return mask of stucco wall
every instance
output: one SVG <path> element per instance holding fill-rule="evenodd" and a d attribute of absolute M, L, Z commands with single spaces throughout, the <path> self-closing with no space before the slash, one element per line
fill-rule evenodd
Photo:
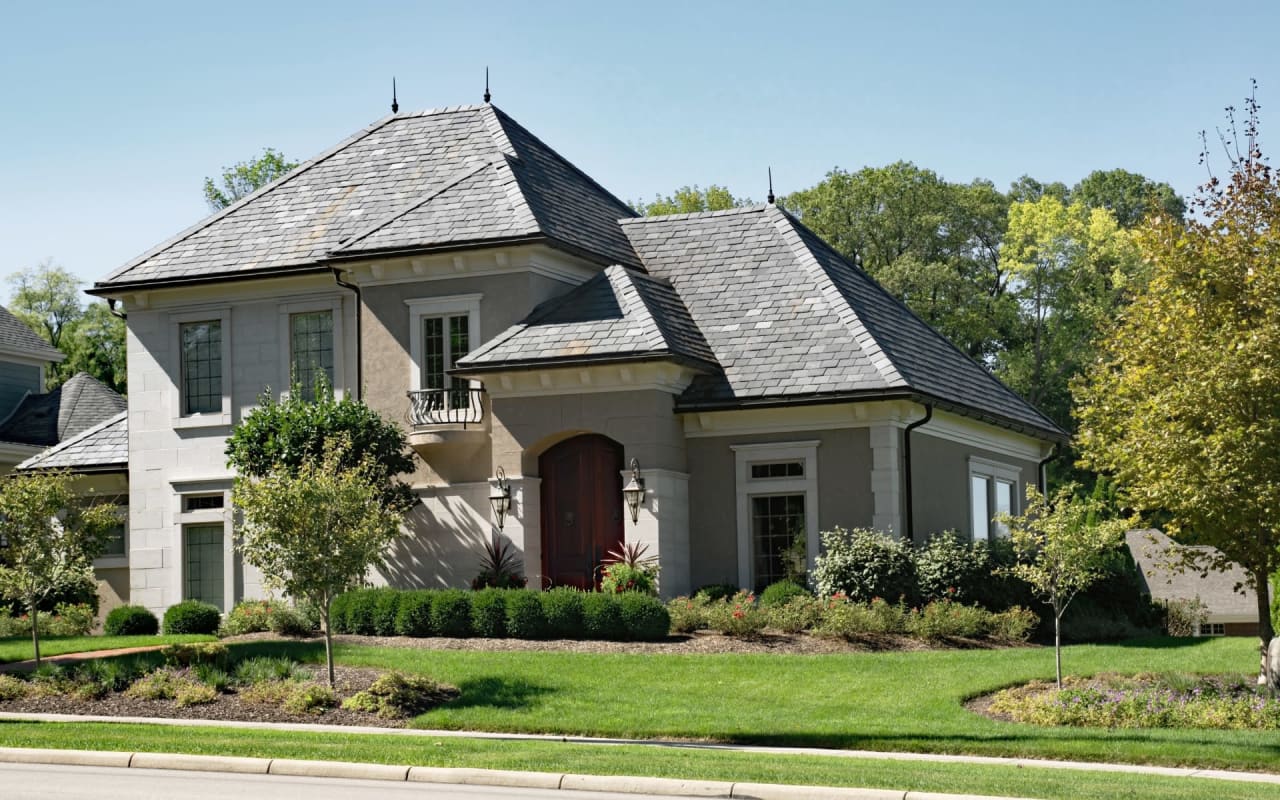
<path fill-rule="evenodd" d="M 690 438 L 687 443 L 689 468 L 691 583 L 694 588 L 711 583 L 738 583 L 738 540 L 734 445 L 818 440 L 818 520 L 821 531 L 837 526 L 849 527 L 870 525 L 873 511 L 870 471 L 871 452 L 868 428 L 846 428 L 832 430 Z"/>
<path fill-rule="evenodd" d="M 977 457 L 1019 469 L 1016 510 L 1023 509 L 1026 486 L 1037 484 L 1037 462 L 929 435 L 927 424 L 912 432 L 914 539 L 919 542 L 938 532 L 956 530 L 966 537 L 972 537 L 969 473 L 969 459 Z"/>

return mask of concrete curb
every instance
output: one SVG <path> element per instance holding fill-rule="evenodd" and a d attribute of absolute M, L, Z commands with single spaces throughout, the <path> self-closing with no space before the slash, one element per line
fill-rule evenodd
<path fill-rule="evenodd" d="M 173 754 L 110 752 L 0 747 L 0 763 L 11 763 L 174 770 L 427 783 L 485 785 L 570 791 L 591 791 L 683 797 L 741 798 L 745 800 L 1024 800 L 1017 798 L 908 792 L 888 790 L 701 781 L 629 776 L 605 776 L 470 769 L 454 769 L 356 763 Z"/>

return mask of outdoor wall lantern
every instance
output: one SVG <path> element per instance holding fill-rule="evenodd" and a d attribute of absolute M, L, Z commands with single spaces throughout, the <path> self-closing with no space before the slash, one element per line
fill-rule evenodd
<path fill-rule="evenodd" d="M 509 482 L 502 467 L 498 467 L 496 471 L 495 483 L 492 487 L 489 496 L 496 518 L 497 525 L 500 530 L 503 528 L 505 516 L 510 509 L 511 499 L 511 491 Z"/>
<path fill-rule="evenodd" d="M 630 462 L 632 473 L 630 480 L 622 490 L 633 524 L 638 522 L 639 509 L 645 492 L 645 480 L 641 476 L 637 458 L 632 458 Z"/>

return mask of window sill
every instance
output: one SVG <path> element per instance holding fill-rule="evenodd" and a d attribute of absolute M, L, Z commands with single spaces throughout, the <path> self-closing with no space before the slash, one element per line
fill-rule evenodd
<path fill-rule="evenodd" d="M 105 556 L 94 560 L 93 565 L 94 569 L 102 569 L 125 568 L 129 567 L 129 561 L 127 556 Z"/>
<path fill-rule="evenodd" d="M 231 425 L 231 414 L 228 412 L 217 414 L 212 413 L 183 416 L 173 418 L 172 423 L 174 429 L 192 429 L 222 427 Z"/>

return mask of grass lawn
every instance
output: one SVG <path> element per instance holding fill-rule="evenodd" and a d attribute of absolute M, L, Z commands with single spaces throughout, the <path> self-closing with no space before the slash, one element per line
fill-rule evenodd
<path fill-rule="evenodd" d="M 114 636 L 53 637 L 40 639 L 41 656 L 46 657 L 83 652 L 185 642 L 212 641 L 217 637 L 202 635 L 173 635 L 165 636 L 143 635 L 139 636 Z M 29 660 L 35 657 L 30 637 L 0 639 L 0 663 Z"/>

